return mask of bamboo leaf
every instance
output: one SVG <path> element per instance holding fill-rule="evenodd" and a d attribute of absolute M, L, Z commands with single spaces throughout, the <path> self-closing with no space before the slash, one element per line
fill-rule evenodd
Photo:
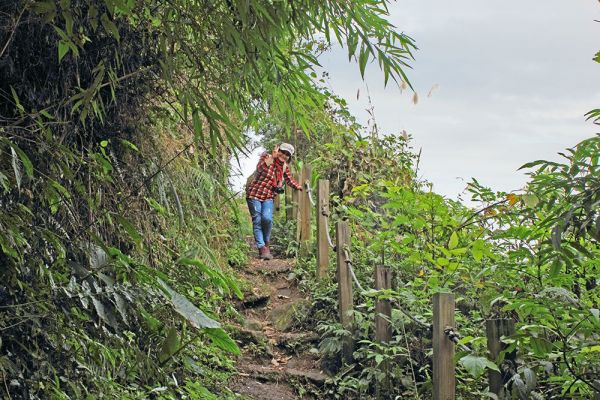
<path fill-rule="evenodd" d="M 222 349 L 235 355 L 240 355 L 240 350 L 237 345 L 225 331 L 221 328 L 208 328 L 204 330 L 207 335 L 216 346 Z"/>
<path fill-rule="evenodd" d="M 175 310 L 182 316 L 194 327 L 198 329 L 209 328 L 219 328 L 222 326 L 218 322 L 210 318 L 193 304 L 186 298 L 174 290 L 167 284 L 162 279 L 158 278 L 158 281 L 162 289 L 168 296 Z"/>
<path fill-rule="evenodd" d="M 21 185 L 22 175 L 20 166 L 20 162 L 16 152 L 13 147 L 11 147 L 12 161 L 13 172 L 14 172 L 17 187 L 20 191 Z"/>
<path fill-rule="evenodd" d="M 120 41 L 120 35 L 117 27 L 114 23 L 114 22 L 109 19 L 107 14 L 102 14 L 101 18 L 100 18 L 102 25 L 107 32 L 111 34 L 118 41 Z"/>
<path fill-rule="evenodd" d="M 68 52 L 70 48 L 67 42 L 63 40 L 60 40 L 58 44 L 58 62 L 60 63 L 61 61 Z"/>
<path fill-rule="evenodd" d="M 136 244 L 140 244 L 142 241 L 142 237 L 138 230 L 137 229 L 133 224 L 123 217 L 119 215 L 115 215 L 115 217 L 119 224 L 123 227 L 130 237 Z"/>

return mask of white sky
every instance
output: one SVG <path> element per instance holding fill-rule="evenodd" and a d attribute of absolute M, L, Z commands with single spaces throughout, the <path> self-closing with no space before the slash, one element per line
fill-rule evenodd
<path fill-rule="evenodd" d="M 600 19 L 600 7 L 597 0 L 507 0 L 500 2 L 476 0 L 401 0 L 390 4 L 391 22 L 414 39 L 418 47 L 409 77 L 419 96 L 418 105 L 412 104 L 412 93 L 405 91 L 402 95 L 393 82 L 383 88 L 383 77 L 375 62 L 367 67 L 366 78 L 380 133 L 398 133 L 405 130 L 414 137 L 413 146 L 422 149 L 420 176 L 434 183 L 434 191 L 455 199 L 472 176 L 496 190 L 510 191 L 521 188 L 527 178 L 517 169 L 524 163 L 538 159 L 557 159 L 557 153 L 594 134 L 598 128 L 585 120 L 583 113 L 600 106 L 600 65 L 590 60 L 600 48 Z M 338 47 L 321 56 L 320 61 L 329 74 L 329 85 L 334 92 L 347 100 L 351 111 L 364 125 L 368 122 L 366 89 L 355 63 L 349 63 L 345 50 Z M 252 172 L 256 161 L 254 156 L 242 162 L 242 171 L 245 177 Z M 434 85 L 439 85 L 428 99 L 427 94 Z"/>

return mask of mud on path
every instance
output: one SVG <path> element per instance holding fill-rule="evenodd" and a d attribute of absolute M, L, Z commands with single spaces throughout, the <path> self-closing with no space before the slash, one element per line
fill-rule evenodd
<path fill-rule="evenodd" d="M 236 339 L 240 345 L 242 352 L 237 361 L 238 375 L 230 381 L 229 388 L 246 399 L 261 400 L 280 400 L 315 399 L 310 393 L 299 394 L 298 388 L 306 389 L 322 386 L 327 376 L 321 371 L 319 359 L 314 348 L 319 340 L 316 333 L 303 330 L 300 323 L 310 311 L 310 301 L 298 289 L 291 273 L 295 262 L 293 259 L 283 259 L 263 260 L 253 259 L 241 274 L 252 284 L 252 291 L 239 305 L 240 312 L 244 317 L 243 325 L 237 327 Z"/>

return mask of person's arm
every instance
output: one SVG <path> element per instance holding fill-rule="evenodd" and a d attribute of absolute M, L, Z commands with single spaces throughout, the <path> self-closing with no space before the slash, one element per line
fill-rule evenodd
<path fill-rule="evenodd" d="M 275 146 L 271 154 L 267 153 L 266 152 L 262 154 L 259 160 L 259 162 L 256 169 L 260 171 L 266 168 L 271 166 L 274 160 L 277 155 L 279 149 L 279 145 Z"/>
<path fill-rule="evenodd" d="M 286 163 L 284 174 L 284 179 L 286 183 L 292 187 L 297 190 L 302 190 L 302 186 L 297 182 L 293 179 L 289 166 Z"/>
<path fill-rule="evenodd" d="M 263 153 L 260 157 L 257 166 L 257 170 L 260 171 L 261 171 L 269 166 L 272 162 L 272 160 L 268 165 L 267 163 L 267 159 L 271 156 L 267 153 Z"/>

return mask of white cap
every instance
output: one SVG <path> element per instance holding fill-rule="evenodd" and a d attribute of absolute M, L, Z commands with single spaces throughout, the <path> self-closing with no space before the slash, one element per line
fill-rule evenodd
<path fill-rule="evenodd" d="M 288 143 L 281 143 L 278 150 L 287 152 L 291 155 L 289 156 L 293 156 L 294 152 L 294 146 Z"/>

